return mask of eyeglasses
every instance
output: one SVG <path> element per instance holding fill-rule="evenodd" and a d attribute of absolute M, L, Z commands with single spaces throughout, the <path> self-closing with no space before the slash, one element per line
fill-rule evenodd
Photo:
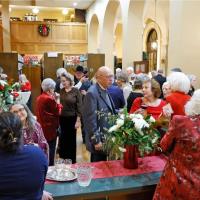
<path fill-rule="evenodd" d="M 11 111 L 15 114 L 17 114 L 22 112 L 26 109 L 24 107 L 23 108 L 19 108 L 18 110 Z"/>

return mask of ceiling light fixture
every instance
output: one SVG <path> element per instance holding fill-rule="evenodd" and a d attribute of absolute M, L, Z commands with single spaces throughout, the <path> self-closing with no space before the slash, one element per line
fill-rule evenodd
<path fill-rule="evenodd" d="M 65 15 L 67 15 L 69 11 L 67 10 L 69 9 L 65 8 L 62 10 L 62 14 Z"/>
<path fill-rule="evenodd" d="M 38 14 L 39 13 L 39 9 L 37 8 L 33 8 L 32 11 L 34 14 Z"/>
<path fill-rule="evenodd" d="M 74 2 L 73 5 L 75 7 L 79 4 L 76 2 Z"/>

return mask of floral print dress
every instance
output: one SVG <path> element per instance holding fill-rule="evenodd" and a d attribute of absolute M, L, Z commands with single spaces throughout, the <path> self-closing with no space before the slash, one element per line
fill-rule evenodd
<path fill-rule="evenodd" d="M 165 151 L 170 150 L 171 152 L 163 173 L 157 186 L 154 196 L 153 200 L 200 200 L 200 116 L 189 117 L 187 116 L 180 116 L 176 115 L 172 120 L 168 131 L 165 135 L 161 141 L 161 148 Z"/>

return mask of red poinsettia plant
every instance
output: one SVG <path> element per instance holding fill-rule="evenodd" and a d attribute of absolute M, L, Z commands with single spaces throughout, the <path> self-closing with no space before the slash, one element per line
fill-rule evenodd
<path fill-rule="evenodd" d="M 15 83 L 11 85 L 6 82 L 7 81 L 1 80 L 0 81 L 0 111 L 7 111 L 9 105 L 14 103 L 18 97 L 19 95 L 20 94 L 16 91 L 18 87 L 18 83 Z"/>

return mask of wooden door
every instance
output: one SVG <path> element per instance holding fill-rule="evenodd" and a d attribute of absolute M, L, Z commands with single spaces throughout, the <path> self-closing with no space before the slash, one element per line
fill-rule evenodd
<path fill-rule="evenodd" d="M 105 65 L 105 54 L 88 54 L 87 66 L 89 71 L 89 77 L 90 79 L 93 78 L 93 77 L 98 69 L 100 67 Z"/>
<path fill-rule="evenodd" d="M 32 109 L 33 113 L 35 113 L 36 105 L 36 99 L 41 93 L 41 80 L 42 70 L 41 66 L 25 66 L 27 67 L 23 67 L 23 72 L 26 76 L 27 78 L 31 83 L 32 88 L 31 91 Z"/>

